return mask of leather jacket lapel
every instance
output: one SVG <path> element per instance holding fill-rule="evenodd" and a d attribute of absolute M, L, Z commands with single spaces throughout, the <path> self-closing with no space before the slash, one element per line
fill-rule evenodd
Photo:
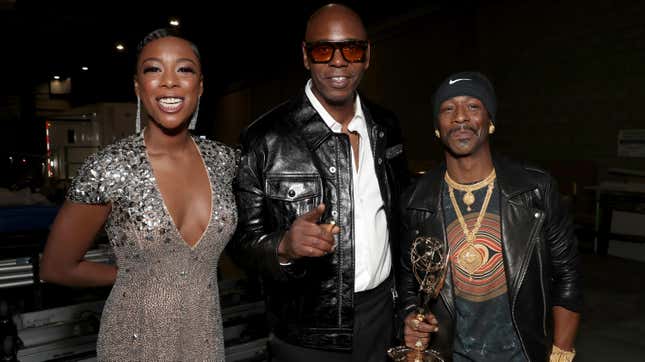
<path fill-rule="evenodd" d="M 376 173 L 382 199 L 384 203 L 386 212 L 390 225 L 392 224 L 391 217 L 392 201 L 392 197 L 391 193 L 386 191 L 392 189 L 391 182 L 387 177 L 387 173 L 385 169 L 385 150 L 388 142 L 387 133 L 383 126 L 380 125 L 375 122 L 368 108 L 362 105 L 365 120 L 369 135 L 369 141 L 373 157 L 375 173 Z"/>
<path fill-rule="evenodd" d="M 524 169 L 508 162 L 504 159 L 496 157 L 494 161 L 500 193 L 501 232 L 503 243 L 503 249 L 507 283 L 512 308 L 513 307 L 530 261 L 536 243 L 535 233 L 541 221 L 542 210 L 538 210 L 527 203 L 530 198 L 525 195 L 537 188 L 537 184 L 534 183 Z"/>
<path fill-rule="evenodd" d="M 419 220 L 415 223 L 425 229 L 419 231 L 420 235 L 432 236 L 446 239 L 446 228 L 441 205 L 442 200 L 441 195 L 441 187 L 443 178 L 446 168 L 444 162 L 440 166 L 432 169 L 425 175 L 421 179 L 413 194 L 410 198 L 407 207 L 408 211 L 415 210 L 418 214 Z M 441 289 L 439 297 L 444 303 L 446 308 L 454 319 L 455 314 L 454 307 L 454 298 L 451 263 L 448 263 L 448 268 L 442 289 Z"/>
<path fill-rule="evenodd" d="M 306 96 L 303 91 L 300 103 L 295 105 L 295 112 L 296 112 L 292 118 L 311 152 L 315 152 L 318 148 L 333 132 L 324 122 L 320 116 L 313 107 Z"/>
<path fill-rule="evenodd" d="M 440 166 L 430 169 L 429 172 L 422 176 L 418 183 L 417 187 L 414 187 L 414 192 L 409 196 L 406 208 L 409 209 L 423 210 L 431 212 L 435 212 L 442 209 L 439 204 L 442 180 L 446 169 L 445 163 L 442 163 Z"/>

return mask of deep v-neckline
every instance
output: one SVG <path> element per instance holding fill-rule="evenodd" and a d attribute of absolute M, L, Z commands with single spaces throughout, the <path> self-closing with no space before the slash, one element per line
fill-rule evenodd
<path fill-rule="evenodd" d="M 152 178 L 153 187 L 158 194 L 165 213 L 170 220 L 172 227 L 177 234 L 182 244 L 193 250 L 195 250 L 206 234 L 211 225 L 212 221 L 214 207 L 213 202 L 213 190 L 211 176 L 200 148 L 199 147 L 192 136 L 189 136 L 190 139 L 198 153 L 208 180 L 210 195 L 210 210 L 207 224 L 197 241 L 192 245 L 186 241 L 175 221 L 172 214 L 167 206 L 162 192 L 159 186 L 155 172 L 150 159 L 144 137 L 144 133 L 142 130 L 141 135 L 141 141 L 143 146 L 145 158 L 153 177 Z"/>

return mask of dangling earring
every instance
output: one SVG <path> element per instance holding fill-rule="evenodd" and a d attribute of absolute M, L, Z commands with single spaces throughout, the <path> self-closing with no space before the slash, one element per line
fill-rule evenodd
<path fill-rule="evenodd" d="M 199 97 L 196 109 L 194 112 L 188 127 L 189 130 L 194 130 L 196 126 L 197 118 L 198 116 L 200 103 L 201 97 Z"/>
<path fill-rule="evenodd" d="M 141 125 L 141 105 L 140 98 L 141 97 L 137 96 L 137 108 L 135 122 L 135 126 L 136 134 L 140 133 Z"/>
<path fill-rule="evenodd" d="M 440 138 L 440 134 L 439 130 L 435 130 L 434 132 L 436 137 L 439 138 Z"/>
<path fill-rule="evenodd" d="M 495 132 L 495 128 L 494 124 L 491 123 L 489 127 L 489 134 L 493 134 Z"/>

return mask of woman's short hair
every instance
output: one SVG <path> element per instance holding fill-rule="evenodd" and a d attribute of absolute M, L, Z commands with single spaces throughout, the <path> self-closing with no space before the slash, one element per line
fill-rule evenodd
<path fill-rule="evenodd" d="M 153 31 L 146 35 L 139 43 L 137 47 L 137 51 L 136 58 L 138 59 L 143 48 L 149 43 L 155 40 L 167 37 L 176 37 L 184 40 L 188 42 L 198 59 L 201 61 L 200 53 L 197 47 L 193 42 L 188 39 L 177 30 L 173 28 L 161 28 Z"/>

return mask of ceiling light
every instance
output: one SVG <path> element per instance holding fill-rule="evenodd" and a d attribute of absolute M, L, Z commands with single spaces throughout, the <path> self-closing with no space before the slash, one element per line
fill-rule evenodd
<path fill-rule="evenodd" d="M 170 18 L 169 20 L 169 24 L 172 26 L 177 27 L 180 25 L 179 19 L 175 18 Z"/>
<path fill-rule="evenodd" d="M 125 50 L 125 46 L 121 43 L 117 43 L 115 46 L 116 50 L 119 51 L 123 51 Z"/>
<path fill-rule="evenodd" d="M 87 71 L 89 68 L 87 66 L 83 66 L 80 68 L 84 71 Z"/>
<path fill-rule="evenodd" d="M 53 78 L 57 80 L 61 79 L 60 78 L 60 76 L 56 75 L 54 75 Z"/>

